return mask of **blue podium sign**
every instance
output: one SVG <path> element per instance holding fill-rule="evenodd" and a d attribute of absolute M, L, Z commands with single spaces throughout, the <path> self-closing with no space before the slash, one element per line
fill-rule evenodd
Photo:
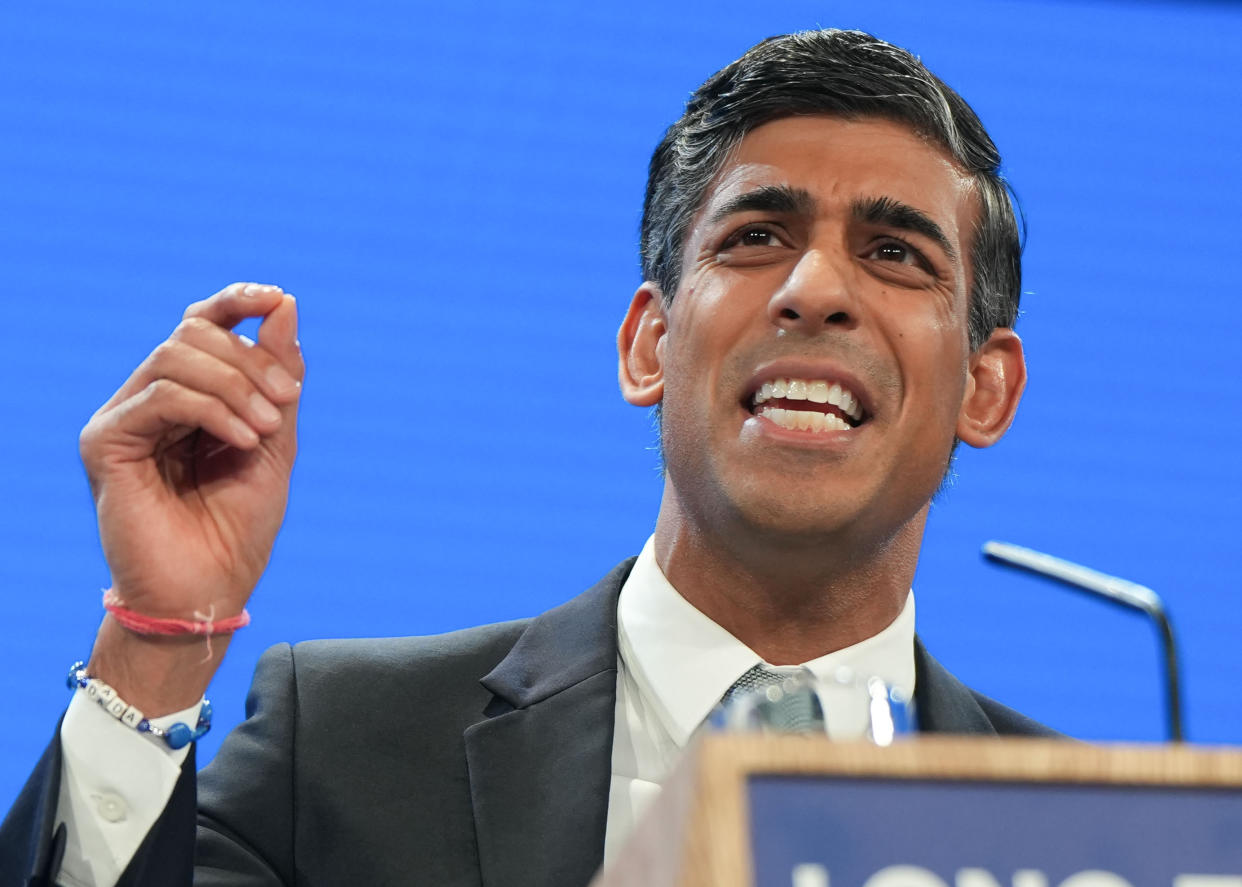
<path fill-rule="evenodd" d="M 1242 792 L 1153 786 L 951 781 L 810 776 L 751 776 L 748 791 L 755 884 L 767 887 L 1060 887 L 1242 887 Z"/>

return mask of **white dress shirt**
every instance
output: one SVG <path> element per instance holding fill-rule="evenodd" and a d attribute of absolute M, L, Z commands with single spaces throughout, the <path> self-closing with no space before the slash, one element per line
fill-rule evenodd
<path fill-rule="evenodd" d="M 655 559 L 653 539 L 648 539 L 621 591 L 618 615 L 618 674 L 605 859 L 613 859 L 671 771 L 691 738 L 735 680 L 763 659 L 683 599 L 664 576 Z M 170 798 L 188 749 L 174 750 L 123 725 L 80 692 L 75 694 L 61 727 L 63 767 L 56 821 L 66 823 L 68 838 L 58 884 L 64 887 L 113 887 Z M 804 668 L 828 684 L 842 665 L 861 675 L 878 676 L 906 694 L 914 693 L 914 605 L 912 593 L 896 620 L 878 635 L 802 665 L 775 669 L 793 672 Z M 830 736 L 859 736 L 865 723 L 861 714 L 827 700 L 825 716 Z M 197 707 L 151 721 L 162 728 L 176 722 L 196 723 Z"/>
<path fill-rule="evenodd" d="M 679 759 L 684 748 L 734 682 L 763 659 L 685 600 L 671 585 L 656 562 L 653 537 L 647 541 L 621 591 L 618 613 L 619 653 L 611 780 L 605 846 L 605 863 L 613 859 Z M 911 699 L 915 683 L 914 645 L 915 600 L 910 592 L 903 609 L 892 624 L 873 637 L 798 666 L 772 668 L 795 673 L 805 668 L 825 685 L 833 684 L 839 668 L 846 667 L 859 675 L 880 677 Z M 836 738 L 858 738 L 866 728 L 865 709 L 849 704 L 859 698 L 853 695 L 824 696 L 828 734 Z"/>

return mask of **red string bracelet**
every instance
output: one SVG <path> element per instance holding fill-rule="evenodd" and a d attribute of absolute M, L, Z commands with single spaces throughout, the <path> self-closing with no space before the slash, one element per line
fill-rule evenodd
<path fill-rule="evenodd" d="M 124 627 L 136 633 L 146 635 L 174 635 L 193 634 L 209 637 L 232 633 L 250 623 L 250 613 L 244 609 L 238 615 L 219 621 L 214 620 L 214 603 L 207 614 L 194 611 L 195 620 L 153 617 L 135 612 L 127 608 L 111 588 L 104 591 L 103 606 Z"/>

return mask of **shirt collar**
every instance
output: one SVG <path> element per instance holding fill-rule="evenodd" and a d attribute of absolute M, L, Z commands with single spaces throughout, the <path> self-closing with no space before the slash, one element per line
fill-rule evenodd
<path fill-rule="evenodd" d="M 621 590 L 618 611 L 618 641 L 622 659 L 676 745 L 683 746 L 738 677 L 762 660 L 756 653 L 685 600 L 667 580 L 655 559 L 653 536 L 645 544 Z M 903 610 L 891 624 L 875 636 L 802 664 L 818 677 L 827 680 L 844 666 L 861 675 L 877 675 L 912 698 L 915 673 L 913 653 L 915 611 L 913 593 L 908 594 Z"/>

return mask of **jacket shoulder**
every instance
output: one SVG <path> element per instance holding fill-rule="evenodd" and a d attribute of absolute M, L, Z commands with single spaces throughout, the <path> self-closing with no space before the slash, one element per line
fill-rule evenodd
<path fill-rule="evenodd" d="M 1015 735 L 1063 738 L 1061 734 L 967 686 L 952 674 L 927 651 L 920 639 L 915 637 L 916 686 L 915 691 L 916 710 L 920 728 L 923 732 L 986 735 Z"/>
<path fill-rule="evenodd" d="M 342 712 L 353 712 L 353 719 L 384 721 L 396 716 L 395 708 L 418 712 L 421 724 L 430 724 L 433 714 L 482 708 L 491 694 L 478 682 L 509 654 L 530 620 L 516 620 L 427 636 L 309 640 L 292 645 L 278 644 L 264 652 L 257 664 L 247 704 L 248 718 L 264 701 L 270 707 L 282 698 L 295 705 L 301 723 L 340 721 Z M 445 705 L 450 699 L 458 705 Z"/>
<path fill-rule="evenodd" d="M 977 691 L 971 690 L 972 695 L 999 735 L 1027 736 L 1066 739 L 1065 735 Z"/>
<path fill-rule="evenodd" d="M 266 653 L 265 657 L 291 655 L 297 666 L 300 681 L 328 676 L 358 678 L 380 675 L 390 680 L 415 666 L 420 672 L 426 669 L 452 671 L 469 670 L 471 664 L 481 667 L 488 662 L 494 663 L 505 656 L 529 624 L 529 618 L 474 627 L 436 635 L 381 638 L 358 638 L 303 641 L 292 646 L 290 654 L 286 645 L 279 645 Z M 486 673 L 488 667 L 474 679 Z"/>

